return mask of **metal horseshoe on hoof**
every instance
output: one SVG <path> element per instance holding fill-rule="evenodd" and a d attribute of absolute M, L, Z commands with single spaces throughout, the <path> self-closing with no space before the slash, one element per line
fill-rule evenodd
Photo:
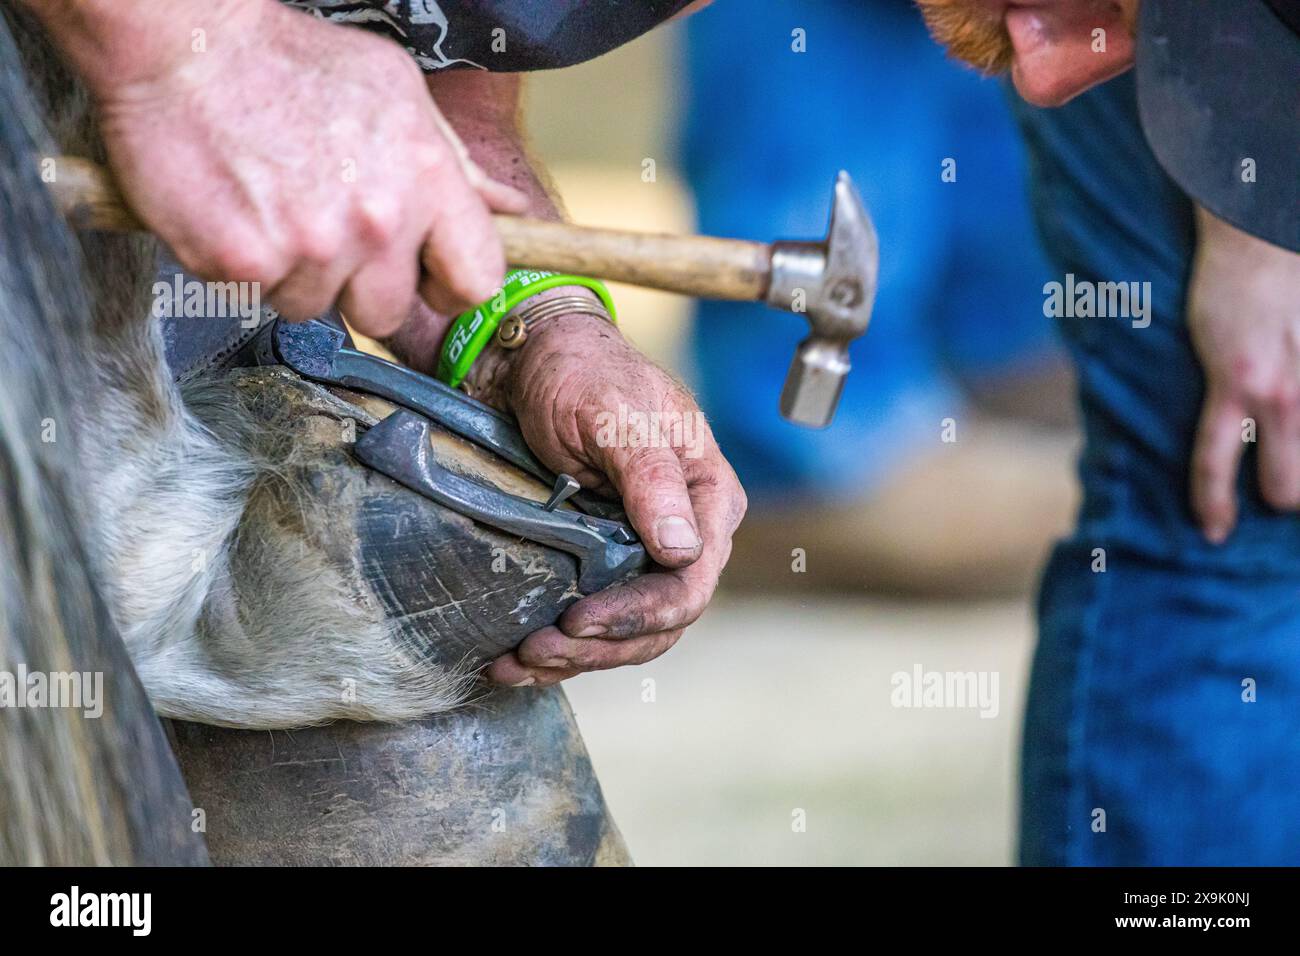
<path fill-rule="evenodd" d="M 428 417 L 385 399 L 366 398 L 382 393 L 371 381 L 333 389 L 278 366 L 230 369 L 223 373 L 246 402 L 246 412 L 295 450 L 286 483 L 307 492 L 293 501 L 252 499 L 244 516 L 247 523 L 290 535 L 298 548 L 325 561 L 368 614 L 381 614 L 400 635 L 400 644 L 428 664 L 454 670 L 481 665 L 516 647 L 528 634 L 553 623 L 577 599 L 648 570 L 649 558 L 616 502 L 572 492 L 566 475 L 545 480 L 515 463 L 526 459 L 491 437 L 487 423 L 495 422 L 508 437 L 514 423 L 464 396 L 448 401 L 459 415 L 449 424 L 446 416 Z M 415 391 L 429 385 L 413 381 Z"/>
<path fill-rule="evenodd" d="M 571 477 L 552 473 L 535 457 L 512 418 L 428 376 L 350 347 L 345 329 L 317 319 L 301 323 L 272 322 L 249 345 L 252 360 L 261 365 L 283 365 L 313 381 L 361 391 L 397 404 L 400 408 L 368 430 L 354 445 L 354 455 L 365 465 L 442 506 L 505 533 L 574 555 L 579 561 L 578 590 L 584 594 L 596 592 L 646 567 L 648 558 L 617 504 L 583 492 Z M 542 506 L 479 480 L 459 475 L 436 460 L 430 442 L 433 423 L 471 442 L 552 487 L 552 497 Z M 579 511 L 555 510 L 565 500 Z"/>
<path fill-rule="evenodd" d="M 575 512 L 554 510 L 560 496 L 571 497 L 578 484 L 566 474 L 557 478 L 558 489 L 543 506 L 456 474 L 437 463 L 432 454 L 429 422 L 410 412 L 401 409 L 371 428 L 355 445 L 354 452 L 360 461 L 436 502 L 501 531 L 570 553 L 579 559 L 578 589 L 586 595 L 602 589 L 647 565 L 646 551 L 623 523 Z"/>

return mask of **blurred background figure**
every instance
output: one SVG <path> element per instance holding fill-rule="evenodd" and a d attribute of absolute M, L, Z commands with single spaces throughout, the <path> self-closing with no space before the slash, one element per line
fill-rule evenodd
<path fill-rule="evenodd" d="M 690 332 L 691 379 L 726 454 L 749 492 L 751 509 L 728 571 L 728 583 L 977 593 L 1022 592 L 1031 585 L 1051 540 L 1068 530 L 1073 489 L 1063 437 L 1071 406 L 1065 362 L 1043 310 L 1042 287 L 1052 277 L 1032 230 L 1026 194 L 1023 151 L 1001 87 L 945 60 L 909 0 L 831 0 L 804 5 L 791 17 L 760 16 L 749 4 L 723 2 L 687 22 L 688 104 L 683 153 L 702 232 L 765 239 L 823 236 L 834 170 L 851 172 L 875 220 L 881 242 L 879 292 L 869 333 L 850 350 L 853 367 L 836 420 L 825 432 L 799 428 L 771 413 L 795 346 L 807 330 L 760 305 L 702 302 Z M 791 574 L 791 551 L 805 548 L 810 573 Z"/>
<path fill-rule="evenodd" d="M 881 288 L 872 327 L 854 352 L 848 391 L 833 427 L 821 434 L 796 429 L 778 417 L 779 389 L 804 322 L 760 307 L 696 307 L 677 296 L 614 285 L 622 332 L 699 390 L 719 438 L 751 492 L 751 509 L 714 605 L 671 652 L 648 665 L 579 677 L 566 685 L 613 814 L 639 864 L 1006 864 L 1014 860 L 1017 754 L 1033 627 L 1028 587 L 1050 539 L 1068 529 L 1074 504 L 1072 400 L 1042 307 L 1043 261 L 1030 236 L 1021 156 L 1002 88 L 942 59 L 908 0 L 824 0 L 790 5 L 718 0 L 710 8 L 581 67 L 529 77 L 525 111 L 535 149 L 574 220 L 594 226 L 668 232 L 712 231 L 757 240 L 821 237 L 835 171 L 849 168 L 866 198 L 881 235 Z M 898 708 L 892 703 L 893 678 L 916 668 L 997 674 L 999 711 Z M 807 573 L 791 573 L 793 547 L 808 549 Z M 943 419 L 954 419 L 957 442 L 943 442 Z M 941 179 L 947 158 L 956 159 L 956 181 Z M 806 53 L 794 52 L 795 29 L 804 30 Z"/>

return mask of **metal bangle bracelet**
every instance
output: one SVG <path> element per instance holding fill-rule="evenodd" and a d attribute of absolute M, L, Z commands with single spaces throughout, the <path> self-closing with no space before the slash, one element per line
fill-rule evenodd
<path fill-rule="evenodd" d="M 584 314 L 611 321 L 608 311 L 599 303 L 585 296 L 567 295 L 525 304 L 505 317 L 498 326 L 495 336 L 497 344 L 506 349 L 516 349 L 523 345 L 532 329 L 542 322 L 559 315 L 568 314 Z"/>

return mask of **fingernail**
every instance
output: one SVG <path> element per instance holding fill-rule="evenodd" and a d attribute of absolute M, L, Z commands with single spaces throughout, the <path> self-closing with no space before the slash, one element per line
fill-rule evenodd
<path fill-rule="evenodd" d="M 685 519 L 679 516 L 669 516 L 659 520 L 656 525 L 656 533 L 660 546 L 665 549 L 693 550 L 700 545 L 700 540 L 695 531 Z"/>
<path fill-rule="evenodd" d="M 607 632 L 607 627 L 602 624 L 592 624 L 574 635 L 579 638 L 584 638 L 600 636 Z"/>
<path fill-rule="evenodd" d="M 530 676 L 511 686 L 518 688 L 531 686 L 536 683 L 536 677 Z"/>
<path fill-rule="evenodd" d="M 566 659 L 560 658 L 553 658 L 542 661 L 541 666 L 552 668 L 567 668 L 571 666 L 570 662 Z"/>
<path fill-rule="evenodd" d="M 1220 526 L 1213 526 L 1206 529 L 1205 533 L 1207 538 L 1211 544 L 1219 545 L 1223 544 L 1228 535 L 1228 531 L 1226 527 Z"/>

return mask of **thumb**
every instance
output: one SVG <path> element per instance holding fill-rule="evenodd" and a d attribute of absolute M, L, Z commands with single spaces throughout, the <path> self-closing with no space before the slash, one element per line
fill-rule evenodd
<path fill-rule="evenodd" d="M 1244 409 L 1235 401 L 1224 397 L 1212 387 L 1207 395 L 1198 427 L 1192 459 L 1191 496 L 1193 511 L 1206 536 L 1212 543 L 1219 544 L 1226 540 L 1237 520 L 1236 479 L 1244 447 L 1241 432 Z"/>
<path fill-rule="evenodd" d="M 684 474 L 679 459 L 671 449 L 659 447 L 618 450 L 607 456 L 604 469 L 608 478 L 620 492 L 629 518 L 654 561 L 664 567 L 678 569 L 692 563 L 701 555 L 702 544 Z"/>
<path fill-rule="evenodd" d="M 529 209 L 529 199 L 523 192 L 507 184 L 489 177 L 473 159 L 463 141 L 442 113 L 435 106 L 434 113 L 435 120 L 443 136 L 451 147 L 459 165 L 468 182 L 493 212 L 520 215 Z"/>
<path fill-rule="evenodd" d="M 475 164 L 471 164 L 468 174 L 470 183 L 487 205 L 492 212 L 514 215 L 521 215 L 527 213 L 530 205 L 527 195 L 515 187 L 489 177 Z"/>

